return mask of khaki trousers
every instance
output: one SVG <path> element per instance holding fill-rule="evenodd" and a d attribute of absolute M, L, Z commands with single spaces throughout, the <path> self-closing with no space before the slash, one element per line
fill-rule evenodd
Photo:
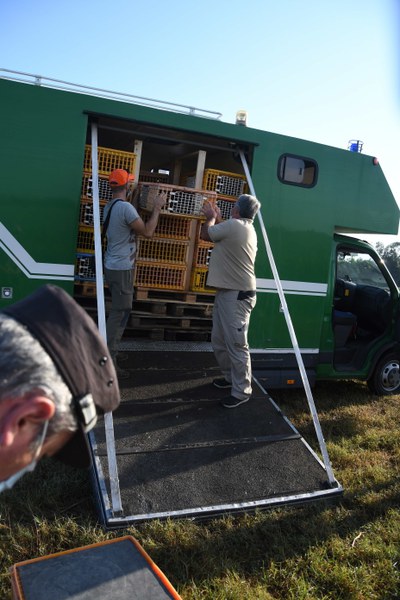
<path fill-rule="evenodd" d="M 115 363 L 120 342 L 129 318 L 132 307 L 134 290 L 133 285 L 133 270 L 110 270 L 105 267 L 104 272 L 105 278 L 108 285 L 112 300 L 110 309 L 106 324 L 107 344 L 112 358 Z"/>
<path fill-rule="evenodd" d="M 256 303 L 256 295 L 238 300 L 238 294 L 244 295 L 238 290 L 217 290 L 213 310 L 213 323 L 211 341 L 214 353 L 222 374 L 226 380 L 232 383 L 232 389 L 231 393 L 235 398 L 242 399 L 248 398 L 252 392 L 251 378 L 252 379 L 251 363 L 248 342 L 248 329 L 252 310 Z"/>

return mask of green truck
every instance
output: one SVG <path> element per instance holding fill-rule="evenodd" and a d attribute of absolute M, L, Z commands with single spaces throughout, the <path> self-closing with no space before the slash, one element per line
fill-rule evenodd
<path fill-rule="evenodd" d="M 223 123 L 220 115 L 172 104 L 157 106 L 155 101 L 114 94 L 106 91 L 82 88 L 1 69 L 0 74 L 0 95 L 2 99 L 0 163 L 1 182 L 0 255 L 0 308 L 9 305 L 46 283 L 55 283 L 74 295 L 80 276 L 77 272 L 77 250 L 81 229 L 83 172 L 92 148 L 109 149 L 111 154 L 134 155 L 132 168 L 143 191 L 157 184 L 173 187 L 177 206 L 180 191 L 192 188 L 223 206 L 233 200 L 235 193 L 248 188 L 256 194 L 262 206 L 258 222 L 259 246 L 256 268 L 258 294 L 249 334 L 254 373 L 267 389 L 303 385 L 279 289 L 282 289 L 310 385 L 321 379 L 357 379 L 366 382 L 376 394 L 396 394 L 400 388 L 400 354 L 399 289 L 372 245 L 349 234 L 398 234 L 399 209 L 377 159 L 371 156 L 243 126 L 243 122 Z M 193 239 L 202 216 L 195 207 L 185 248 L 186 262 L 171 266 L 185 276 L 180 289 L 193 292 Z M 91 185 L 105 183 L 103 164 L 91 173 Z M 156 257 L 156 266 L 164 268 L 166 241 Z M 217 173 L 217 185 L 205 188 L 205 176 Z M 212 300 L 212 293 L 203 281 L 201 289 Z M 170 291 L 164 281 L 163 290 L 173 292 L 177 287 L 174 279 Z M 186 215 L 180 214 L 176 223 L 183 224 Z M 194 274 L 206 275 L 206 265 Z M 271 265 L 268 246 L 276 265 Z M 166 219 L 175 213 L 172 205 Z M 232 182 L 240 187 L 227 189 Z"/>

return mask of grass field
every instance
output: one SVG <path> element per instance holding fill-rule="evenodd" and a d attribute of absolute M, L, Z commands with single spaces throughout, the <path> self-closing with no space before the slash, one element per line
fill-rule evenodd
<path fill-rule="evenodd" d="M 87 474 L 64 467 L 50 460 L 41 463 L 35 473 L 26 477 L 10 491 L 0 495 L 0 556 L 1 564 L 0 599 L 10 598 L 9 567 L 16 562 L 128 534 L 133 535 L 170 580 L 184 600 L 315 600 L 367 600 L 400 598 L 400 396 L 384 397 L 372 396 L 364 384 L 347 381 L 318 384 L 313 393 L 335 475 L 344 488 L 344 496 L 333 504 L 319 503 L 215 519 L 207 522 L 178 521 L 152 522 L 116 532 L 105 532 L 98 523 Z M 285 413 L 314 446 L 313 429 L 302 391 L 291 390 L 272 394 Z"/>

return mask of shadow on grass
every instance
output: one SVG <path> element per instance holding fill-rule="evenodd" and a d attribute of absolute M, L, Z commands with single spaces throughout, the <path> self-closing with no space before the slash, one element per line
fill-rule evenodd
<path fill-rule="evenodd" d="M 339 439 L 354 437 L 363 432 L 363 424 L 360 417 L 363 413 L 363 409 L 367 409 L 377 403 L 384 407 L 385 397 L 374 396 L 364 383 L 353 380 L 319 382 L 313 391 L 313 398 L 324 437 L 327 442 Z M 286 389 L 288 390 L 272 390 L 271 395 L 275 402 L 309 443 L 315 436 L 315 431 L 305 392 L 301 390 Z M 310 442 L 312 446 L 316 447 L 315 443 Z"/>
<path fill-rule="evenodd" d="M 280 509 L 233 517 L 229 516 L 214 520 L 213 523 L 192 525 L 190 538 L 179 543 L 179 527 L 172 549 L 170 540 L 160 542 L 151 551 L 152 558 L 178 586 L 184 586 L 190 580 L 200 587 L 205 580 L 222 577 L 230 570 L 247 579 L 260 574 L 260 570 L 269 568 L 272 564 L 282 563 L 294 558 L 307 556 L 310 549 L 325 543 L 335 536 L 347 540 L 350 552 L 352 542 L 362 530 L 368 529 L 372 523 L 384 517 L 391 508 L 398 508 L 400 500 L 400 481 L 394 481 L 383 485 L 372 487 L 365 491 L 379 493 L 384 495 L 367 505 L 350 496 L 336 508 L 323 503 L 300 507 Z M 138 529 L 146 539 L 149 532 L 148 525 Z"/>

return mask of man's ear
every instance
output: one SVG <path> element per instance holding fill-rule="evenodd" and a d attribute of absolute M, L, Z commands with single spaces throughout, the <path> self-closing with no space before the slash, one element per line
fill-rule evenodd
<path fill-rule="evenodd" d="M 34 393 L 26 397 L 16 398 L 7 402 L 5 400 L 7 407 L 6 412 L 0 417 L 0 446 L 5 447 L 9 447 L 18 439 L 30 443 L 37 431 L 37 426 L 46 421 L 50 420 L 53 416 L 55 412 L 55 406 L 53 401 L 39 393 Z"/>

